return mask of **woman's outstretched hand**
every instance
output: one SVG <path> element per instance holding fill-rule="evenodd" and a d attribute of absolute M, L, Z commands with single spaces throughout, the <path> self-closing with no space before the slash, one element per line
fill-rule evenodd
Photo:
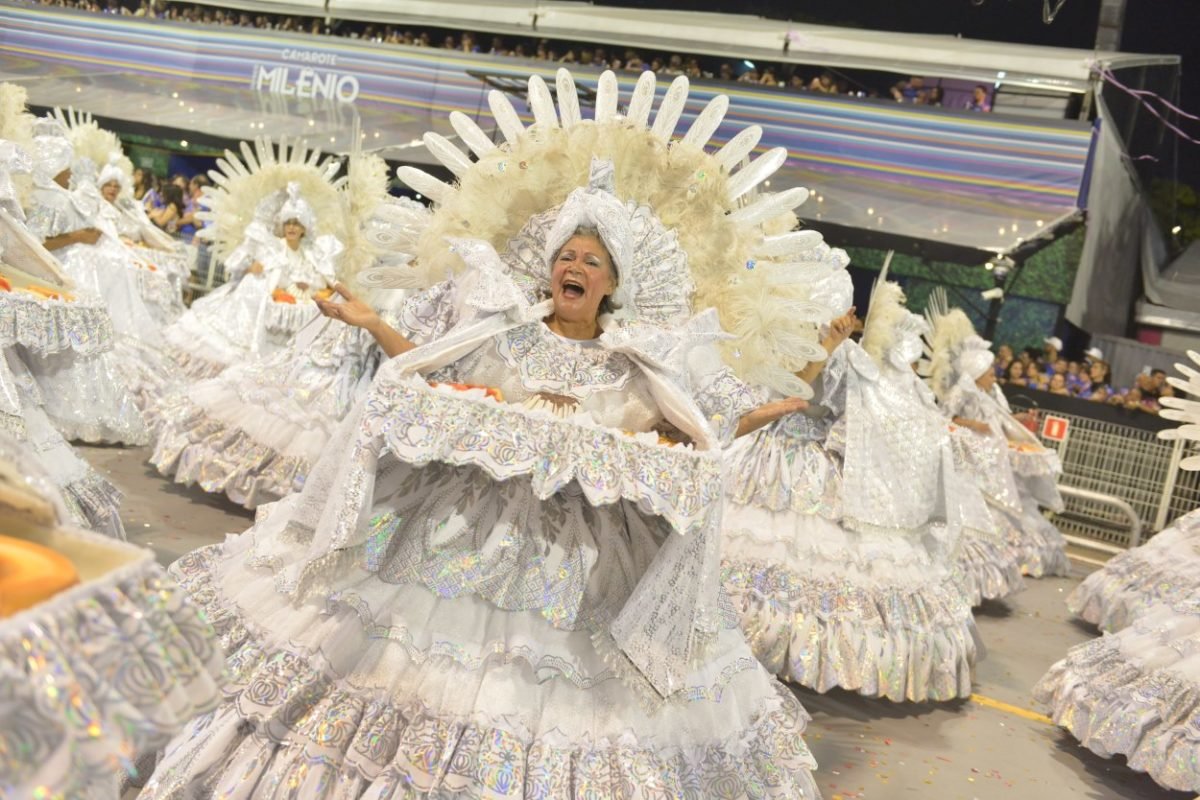
<path fill-rule="evenodd" d="M 413 350 L 416 345 L 386 323 L 370 305 L 358 299 L 340 282 L 333 286 L 334 292 L 342 298 L 342 303 L 329 300 L 314 299 L 321 313 L 326 316 L 363 329 L 370 333 L 389 358 Z"/>
<path fill-rule="evenodd" d="M 357 298 L 342 283 L 334 284 L 334 292 L 342 298 L 342 302 L 338 302 L 332 299 L 327 300 L 315 299 L 316 304 L 323 315 L 343 322 L 349 325 L 366 329 L 370 332 L 382 322 L 378 314 L 371 306 Z"/>

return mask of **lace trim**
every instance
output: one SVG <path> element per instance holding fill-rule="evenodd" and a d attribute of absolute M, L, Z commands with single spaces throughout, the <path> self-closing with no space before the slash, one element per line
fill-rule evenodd
<path fill-rule="evenodd" d="M 89 300 L 64 301 L 38 298 L 23 292 L 0 292 L 0 347 L 22 345 L 40 356 L 70 350 L 85 356 L 104 352 L 112 348 L 114 340 L 112 321 L 103 304 Z"/>
<path fill-rule="evenodd" d="M 477 713 L 453 717 L 417 702 L 397 703 L 330 675 L 317 655 L 298 648 L 266 651 L 249 644 L 229 659 L 236 676 L 226 690 L 228 698 L 217 715 L 194 726 L 190 737 L 175 741 L 165 755 L 169 767 L 158 771 L 141 796 L 151 799 L 181 796 L 187 786 L 207 785 L 219 793 L 226 789 L 285 784 L 309 778 L 314 764 L 327 774 L 330 793 L 341 793 L 332 783 L 381 800 L 400 800 L 415 791 L 437 797 L 449 793 L 462 798 L 538 797 L 585 798 L 623 796 L 630 780 L 640 787 L 660 787 L 666 796 L 685 796 L 690 786 L 703 798 L 741 798 L 749 795 L 777 800 L 819 797 L 809 772 L 815 765 L 801 737 L 807 718 L 797 702 L 782 690 L 762 702 L 749 727 L 718 743 L 662 747 L 640 741 L 632 730 L 615 741 L 571 742 L 551 731 L 545 738 L 535 738 L 514 720 Z M 235 725 L 239 732 L 200 766 L 195 757 Z"/>
<path fill-rule="evenodd" d="M 943 582 L 933 582 L 919 591 L 882 586 L 865 589 L 844 581 L 807 579 L 775 564 L 728 560 L 723 563 L 722 582 L 741 618 L 742 628 L 754 654 L 766 668 L 786 680 L 823 692 L 838 686 L 867 696 L 884 697 L 897 702 L 945 701 L 970 695 L 976 654 L 975 625 L 966 601 Z"/>
<path fill-rule="evenodd" d="M 161 747 L 191 718 L 216 706 L 219 699 L 217 680 L 222 675 L 222 658 L 210 628 L 197 608 L 155 562 L 150 552 L 82 531 L 70 531 L 70 536 L 105 550 L 125 554 L 132 562 L 0 622 L 0 770 L 7 786 L 45 786 L 53 796 L 88 797 L 97 786 L 115 786 L 114 765 L 128 765 L 137 754 Z"/>
<path fill-rule="evenodd" d="M 405 461 L 419 465 L 435 460 L 458 466 L 477 465 L 496 481 L 527 475 L 538 497 L 545 500 L 575 480 L 591 505 L 606 505 L 622 499 L 637 501 L 650 513 L 661 516 L 680 534 L 700 533 L 720 511 L 721 487 L 720 463 L 714 456 L 682 446 L 669 447 L 643 440 L 654 435 L 628 435 L 575 418 L 567 420 L 521 411 L 511 406 L 431 387 L 417 378 L 378 383 L 367 403 L 365 423 L 378 430 L 389 450 Z"/>
<path fill-rule="evenodd" d="M 274 334 L 289 338 L 321 314 L 315 304 L 309 301 L 301 301 L 296 303 L 289 303 L 269 302 L 265 325 L 268 332 Z"/>
<path fill-rule="evenodd" d="M 1169 669 L 1150 669 L 1130 662 L 1119 650 L 1119 634 L 1090 641 L 1074 648 L 1066 658 L 1052 666 L 1033 691 L 1036 700 L 1051 707 L 1053 721 L 1070 732 L 1085 747 L 1102 756 L 1124 755 L 1130 768 L 1147 773 L 1163 787 L 1193 792 L 1200 791 L 1200 728 L 1200 686 Z"/>
<path fill-rule="evenodd" d="M 558 339 L 541 321 L 517 327 L 507 332 L 498 342 L 497 352 L 508 365 L 520 373 L 522 385 L 532 392 L 543 391 L 568 394 L 578 400 L 584 400 L 593 393 L 605 391 L 618 391 L 625 387 L 634 372 L 634 365 L 627 356 L 599 347 L 590 347 Z"/>
<path fill-rule="evenodd" d="M 165 476 L 183 485 L 198 484 L 205 492 L 226 494 L 233 501 L 249 509 L 281 498 L 301 488 L 311 466 L 307 459 L 285 456 L 258 442 L 242 429 L 209 417 L 202 409 L 184 401 L 179 408 L 164 416 L 150 462 Z"/>

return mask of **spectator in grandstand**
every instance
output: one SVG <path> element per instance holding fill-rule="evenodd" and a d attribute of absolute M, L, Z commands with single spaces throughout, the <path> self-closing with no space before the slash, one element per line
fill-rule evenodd
<path fill-rule="evenodd" d="M 723 62 L 720 66 L 718 72 L 718 79 L 724 81 L 733 81 L 737 79 L 731 64 L 727 62 Z"/>
<path fill-rule="evenodd" d="M 177 230 L 185 242 L 190 242 L 199 226 L 196 214 L 200 209 L 199 201 L 204 188 L 210 184 L 209 178 L 202 174 L 197 174 L 188 182 L 188 191 L 185 197 L 184 213 L 177 223 Z"/>
<path fill-rule="evenodd" d="M 1065 373 L 1055 373 L 1050 378 L 1048 386 L 1048 391 L 1052 394 L 1064 396 L 1069 396 L 1070 392 L 1067 386 Z"/>
<path fill-rule="evenodd" d="M 1086 383 L 1091 384 L 1086 378 L 1086 374 L 1082 370 L 1082 365 L 1076 361 L 1071 361 L 1067 363 L 1066 378 L 1067 385 L 1072 394 L 1078 394 Z"/>
<path fill-rule="evenodd" d="M 149 188 L 148 184 L 147 173 L 143 168 L 139 167 L 133 169 L 132 180 L 132 193 L 135 200 L 139 201 L 143 201 Z"/>
<path fill-rule="evenodd" d="M 665 70 L 666 74 L 671 75 L 679 75 L 684 73 L 684 67 L 683 58 L 678 54 L 672 54 L 669 58 Z"/>
<path fill-rule="evenodd" d="M 173 182 L 166 185 L 162 191 L 163 203 L 162 207 L 150 211 L 149 216 L 152 222 L 160 228 L 170 233 L 175 233 L 179 219 L 183 217 L 185 208 L 183 193 L 179 186 Z"/>
<path fill-rule="evenodd" d="M 738 82 L 751 83 L 758 83 L 760 79 L 760 75 L 756 67 L 751 67 L 741 74 L 738 78 Z"/>
<path fill-rule="evenodd" d="M 992 107 L 988 95 L 987 89 L 983 84 L 974 86 L 971 99 L 966 106 L 967 110 L 982 113 L 988 113 L 992 111 Z"/>
<path fill-rule="evenodd" d="M 1043 339 L 1043 348 L 1041 356 L 1039 360 L 1039 368 L 1046 373 L 1052 371 L 1053 365 L 1058 359 L 1063 346 L 1062 340 L 1056 336 L 1050 336 Z"/>
<path fill-rule="evenodd" d="M 927 105 L 936 107 L 940 107 L 943 105 L 944 97 L 944 89 L 940 86 L 936 86 L 931 88 L 924 102 Z"/>
<path fill-rule="evenodd" d="M 919 104 L 924 102 L 927 92 L 924 86 L 924 78 L 920 76 L 911 76 L 908 80 L 899 82 L 891 88 L 891 93 L 896 102 L 911 104 Z"/>
<path fill-rule="evenodd" d="M 777 78 L 773 67 L 768 66 L 763 69 L 762 74 L 759 80 L 760 84 L 768 86 L 778 86 L 779 82 Z"/>
<path fill-rule="evenodd" d="M 1020 360 L 1012 360 L 1008 365 L 1002 382 L 1008 385 L 1024 387 L 1028 385 L 1025 374 L 1025 366 Z"/>
<path fill-rule="evenodd" d="M 837 94 L 837 89 L 834 77 L 832 73 L 828 71 L 822 71 L 819 76 L 813 78 L 809 86 L 810 91 L 826 94 Z"/>
<path fill-rule="evenodd" d="M 1014 354 L 1011 344 L 1000 344 L 997 349 L 996 354 L 996 358 L 994 367 L 998 378 L 1002 378 L 1007 375 L 1009 366 L 1015 361 Z"/>

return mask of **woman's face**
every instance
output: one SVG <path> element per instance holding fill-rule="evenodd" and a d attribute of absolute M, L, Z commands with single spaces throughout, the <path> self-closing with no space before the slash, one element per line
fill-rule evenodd
<path fill-rule="evenodd" d="M 106 201 L 114 204 L 120 192 L 120 183 L 117 181 L 109 181 L 100 187 L 101 194 Z"/>
<path fill-rule="evenodd" d="M 1024 364 L 1019 361 L 1015 361 L 1010 364 L 1008 372 L 1008 378 L 1011 380 L 1019 380 L 1024 378 Z"/>
<path fill-rule="evenodd" d="M 305 227 L 298 220 L 287 220 L 283 225 L 283 232 L 285 241 L 291 246 L 295 248 L 306 233 Z"/>
<path fill-rule="evenodd" d="M 1066 387 L 1065 378 L 1063 374 L 1056 373 L 1051 379 L 1049 386 L 1052 391 L 1063 391 Z"/>
<path fill-rule="evenodd" d="M 1100 362 L 1093 362 L 1089 369 L 1089 376 L 1092 381 L 1098 383 L 1103 382 L 1104 376 L 1104 365 Z"/>
<path fill-rule="evenodd" d="M 976 383 L 979 388 L 985 391 L 990 390 L 994 385 L 996 381 L 995 371 L 989 367 L 981 376 L 976 379 Z"/>
<path fill-rule="evenodd" d="M 1005 363 L 1013 360 L 1013 353 L 1012 348 L 1008 345 L 1001 345 L 998 349 L 998 359 Z"/>
<path fill-rule="evenodd" d="M 555 257 L 551 269 L 551 292 L 556 317 L 567 322 L 596 321 L 602 300 L 613 293 L 616 287 L 615 270 L 608 252 L 600 240 L 593 236 L 576 235 L 566 242 Z"/>

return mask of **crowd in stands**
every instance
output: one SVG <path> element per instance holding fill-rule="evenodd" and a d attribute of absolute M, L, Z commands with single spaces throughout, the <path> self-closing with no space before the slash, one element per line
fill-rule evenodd
<path fill-rule="evenodd" d="M 757 84 L 801 92 L 876 98 L 890 97 L 902 103 L 942 107 L 945 96 L 942 86 L 927 86 L 923 77 L 915 76 L 886 87 L 868 86 L 868 81 L 824 69 L 813 76 L 794 64 L 773 64 L 726 60 L 666 53 L 645 53 L 630 49 L 521 37 L 484 36 L 465 31 L 457 35 L 443 30 L 288 15 L 258 13 L 160 0 L 40 0 L 42 5 L 72 8 L 94 12 L 158 18 L 198 24 L 233 26 L 318 35 L 333 35 L 383 43 L 444 49 L 612 69 L 616 71 L 640 72 L 648 69 L 662 75 L 686 75 L 690 78 Z M 993 110 L 988 86 L 976 85 L 970 98 L 958 107 L 979 113 Z"/>
<path fill-rule="evenodd" d="M 1173 396 L 1175 392 L 1162 369 L 1147 369 L 1137 375 L 1131 387 L 1120 387 L 1113 384 L 1110 367 L 1105 361 L 1103 352 L 1095 347 L 1087 349 L 1082 360 L 1068 360 L 1062 354 L 1063 342 L 1057 337 L 1052 336 L 1045 339 L 1042 350 L 1028 348 L 1016 354 L 1010 345 L 1003 344 L 998 347 L 995 367 L 998 381 L 1005 385 L 1023 387 L 1154 414 L 1160 411 L 1159 398 Z"/>
<path fill-rule="evenodd" d="M 175 174 L 169 178 L 156 175 L 142 168 L 135 168 L 133 175 L 133 193 L 136 200 L 143 203 L 152 222 L 167 233 L 178 235 L 184 242 L 191 242 L 200 223 L 196 217 L 196 212 L 200 210 L 199 201 L 203 188 L 211 183 L 206 175 L 198 174 L 190 178 L 182 174 Z"/>

